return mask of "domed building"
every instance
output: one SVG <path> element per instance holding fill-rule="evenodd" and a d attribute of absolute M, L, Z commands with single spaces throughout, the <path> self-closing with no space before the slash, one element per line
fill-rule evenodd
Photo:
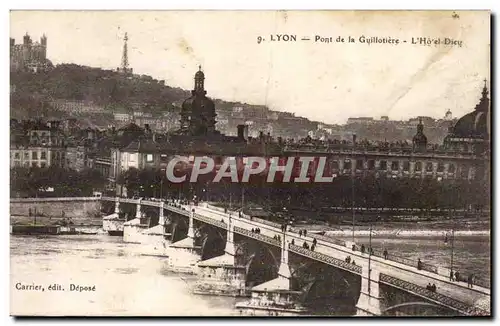
<path fill-rule="evenodd" d="M 489 149 L 489 140 L 490 136 L 489 123 L 489 111 L 490 101 L 488 97 L 488 92 L 485 79 L 485 84 L 482 91 L 482 96 L 476 106 L 474 111 L 467 114 L 460 118 L 454 126 L 450 128 L 449 134 L 445 137 L 444 142 L 445 148 L 452 150 L 479 153 L 483 153 Z"/>
<path fill-rule="evenodd" d="M 180 124 L 181 126 L 178 132 L 181 134 L 195 136 L 204 136 L 218 134 L 215 128 L 216 120 L 215 106 L 213 101 L 206 96 L 206 92 L 204 88 L 204 82 L 205 76 L 201 69 L 201 65 L 194 78 L 195 80 L 194 88 L 192 91 L 192 96 L 187 99 L 183 102 L 180 115 L 181 115 Z"/>

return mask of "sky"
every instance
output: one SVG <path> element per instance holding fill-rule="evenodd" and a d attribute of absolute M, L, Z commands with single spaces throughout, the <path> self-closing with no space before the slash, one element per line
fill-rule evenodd
<path fill-rule="evenodd" d="M 121 63 L 124 32 L 128 33 L 129 62 L 135 73 L 151 75 L 169 85 L 189 90 L 193 88 L 193 76 L 200 64 L 205 73 L 207 96 L 225 100 L 265 105 L 275 110 L 292 112 L 299 116 L 327 123 L 344 123 L 350 117 L 370 116 L 377 118 L 386 114 L 392 119 L 406 119 L 418 116 L 442 117 L 449 108 L 456 118 L 473 110 L 479 99 L 485 78 L 489 88 L 490 70 L 490 15 L 488 11 L 449 12 L 276 11 L 10 11 L 10 34 L 19 44 L 27 31 L 36 41 L 45 33 L 48 39 L 47 57 L 55 64 L 72 63 L 115 70 Z M 413 45 L 411 40 L 419 37 L 460 40 L 463 46 L 427 45 Z M 400 44 L 369 44 L 359 42 L 360 36 L 400 39 Z M 287 34 L 297 35 L 297 42 L 270 42 L 270 35 Z M 326 38 L 332 37 L 332 43 L 314 42 L 316 35 Z M 344 43 L 334 42 L 339 36 L 344 38 Z M 354 39 L 356 43 L 347 43 L 348 35 Z M 311 41 L 301 41 L 301 37 L 310 37 Z M 258 36 L 266 40 L 258 44 Z"/>

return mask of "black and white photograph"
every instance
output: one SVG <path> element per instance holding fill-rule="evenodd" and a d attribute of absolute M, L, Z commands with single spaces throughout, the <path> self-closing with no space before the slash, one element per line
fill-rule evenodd
<path fill-rule="evenodd" d="M 10 54 L 9 98 L 10 138 L 10 257 L 9 292 L 11 316 L 140 317 L 375 317 L 491 317 L 492 264 L 491 129 L 491 12 L 487 10 L 398 11 L 272 10 L 11 10 L 9 14 Z"/>

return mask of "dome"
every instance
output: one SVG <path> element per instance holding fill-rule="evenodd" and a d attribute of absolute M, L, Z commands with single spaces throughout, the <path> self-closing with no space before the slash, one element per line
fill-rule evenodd
<path fill-rule="evenodd" d="M 478 137 L 485 137 L 488 131 L 487 128 L 487 116 L 486 112 L 480 111 L 475 111 L 467 114 L 458 120 L 454 127 L 452 132 L 455 137 L 467 138 L 475 136 Z"/>
<path fill-rule="evenodd" d="M 486 80 L 482 92 L 482 96 L 479 102 L 476 106 L 474 111 L 467 114 L 460 118 L 452 129 L 452 133 L 454 137 L 467 138 L 486 138 L 488 135 L 488 120 L 489 104 L 488 91 L 486 87 Z"/>
<path fill-rule="evenodd" d="M 213 101 L 209 98 L 204 96 L 198 96 L 194 94 L 192 96 L 185 100 L 182 104 L 182 111 L 185 112 L 204 112 L 208 110 L 215 110 L 215 105 Z"/>
<path fill-rule="evenodd" d="M 195 79 L 203 79 L 205 78 L 204 73 L 200 70 L 198 71 L 197 71 L 195 75 Z"/>

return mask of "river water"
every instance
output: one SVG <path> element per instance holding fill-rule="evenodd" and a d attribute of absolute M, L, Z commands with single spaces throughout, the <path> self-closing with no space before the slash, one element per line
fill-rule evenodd
<path fill-rule="evenodd" d="M 191 294 L 191 288 L 197 277 L 170 273 L 166 269 L 166 258 L 141 255 L 141 245 L 124 243 L 121 237 L 113 237 L 106 235 L 80 235 L 76 236 L 11 236 L 11 276 L 10 281 L 11 315 L 32 315 L 125 316 L 224 316 L 237 315 L 241 313 L 233 308 L 236 302 L 246 300 L 226 297 L 197 295 Z M 430 241 L 401 239 L 384 240 L 375 239 L 372 244 L 384 245 L 391 251 L 397 250 L 409 257 L 416 257 L 437 262 L 446 262 L 448 249 L 441 246 L 442 238 Z M 489 273 L 489 238 L 482 239 L 456 240 L 456 259 L 465 269 L 472 269 L 478 273 Z M 95 291 L 80 292 L 71 290 L 71 284 L 85 286 L 95 287 Z M 21 285 L 40 285 L 43 291 L 20 290 Z M 49 285 L 63 290 L 56 291 L 49 290 Z M 367 239 L 357 239 L 363 242 Z"/>

